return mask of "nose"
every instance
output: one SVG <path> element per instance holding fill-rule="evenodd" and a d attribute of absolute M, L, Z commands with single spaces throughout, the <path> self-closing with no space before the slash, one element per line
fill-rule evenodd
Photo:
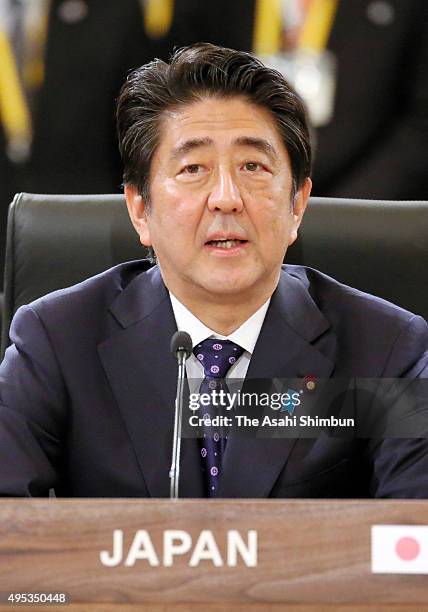
<path fill-rule="evenodd" d="M 208 208 L 211 212 L 220 211 L 225 213 L 236 212 L 241 212 L 243 208 L 243 202 L 239 188 L 232 175 L 229 171 L 220 171 L 215 183 L 212 188 L 208 198 Z"/>

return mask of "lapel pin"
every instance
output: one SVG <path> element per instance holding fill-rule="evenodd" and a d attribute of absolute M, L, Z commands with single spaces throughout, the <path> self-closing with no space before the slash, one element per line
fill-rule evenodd
<path fill-rule="evenodd" d="M 314 375 L 310 374 L 306 376 L 305 376 L 303 380 L 305 386 L 308 391 L 314 391 L 316 388 L 316 378 Z"/>

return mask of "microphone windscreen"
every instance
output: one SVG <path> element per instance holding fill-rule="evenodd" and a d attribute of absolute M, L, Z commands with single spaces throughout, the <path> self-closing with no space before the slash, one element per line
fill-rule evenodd
<path fill-rule="evenodd" d="M 186 360 L 192 353 L 192 347 L 193 349 L 192 341 L 190 336 L 187 332 L 183 331 L 176 331 L 172 337 L 171 342 L 171 353 L 177 360 L 178 354 L 181 351 L 185 353 Z"/>

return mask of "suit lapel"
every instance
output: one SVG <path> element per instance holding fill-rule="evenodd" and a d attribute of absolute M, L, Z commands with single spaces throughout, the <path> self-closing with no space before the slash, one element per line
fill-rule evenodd
<path fill-rule="evenodd" d="M 169 297 L 161 278 L 159 270 L 155 267 L 135 278 L 117 298 L 110 309 L 122 329 L 98 346 L 98 352 L 118 405 L 135 452 L 145 485 L 152 497 L 169 497 L 169 472 L 171 463 L 175 397 L 177 376 L 177 365 L 170 352 L 171 335 L 177 330 Z M 180 497 L 203 497 L 203 486 L 197 440 L 182 440 Z"/>
<path fill-rule="evenodd" d="M 283 271 L 278 287 L 272 297 L 250 364 L 246 379 L 296 378 L 301 379 L 310 374 L 320 379 L 329 377 L 335 364 L 328 356 L 334 355 L 336 342 L 335 335 L 328 333 L 329 325 L 300 280 Z M 241 438 L 232 433 L 227 443 L 218 497 L 252 497 L 257 498 L 268 497 L 294 446 L 296 439 L 278 438 Z"/>
<path fill-rule="evenodd" d="M 177 370 L 177 366 L 170 352 L 170 340 L 176 326 L 170 301 L 157 267 L 136 277 L 116 299 L 110 310 L 122 328 L 98 346 L 99 355 L 119 407 L 142 473 L 142 479 L 152 497 L 168 497 Z M 282 273 L 278 287 L 273 296 L 247 372 L 247 379 L 266 378 L 302 378 L 310 373 L 317 378 L 327 378 L 333 370 L 334 364 L 329 357 L 335 354 L 335 337 L 329 330 L 329 325 L 300 280 L 287 273 Z M 218 497 L 268 497 L 295 444 L 296 439 L 242 438 L 233 435 L 228 439 Z M 199 444 L 197 440 L 183 439 L 182 447 L 180 497 L 204 497 L 204 485 L 200 468 Z"/>

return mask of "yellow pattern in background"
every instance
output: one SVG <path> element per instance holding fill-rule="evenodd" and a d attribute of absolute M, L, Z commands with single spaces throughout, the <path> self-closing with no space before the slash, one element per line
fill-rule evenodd
<path fill-rule="evenodd" d="M 317 52 L 321 52 L 326 48 L 331 31 L 338 4 L 338 0 L 312 0 L 299 39 L 298 47 L 302 49 L 308 49 Z"/>
<path fill-rule="evenodd" d="M 255 18 L 253 42 L 253 51 L 258 55 L 273 55 L 279 52 L 281 41 L 282 22 L 281 13 L 281 0 L 257 0 L 255 10 Z"/>
<path fill-rule="evenodd" d="M 147 35 L 152 38 L 160 38 L 166 35 L 170 29 L 172 22 L 174 10 L 174 0 L 143 0 L 142 6 L 144 15 L 144 22 Z"/>
<path fill-rule="evenodd" d="M 7 36 L 4 32 L 0 30 L 0 117 L 5 131 L 6 137 L 9 142 L 21 140 L 25 141 L 31 139 L 31 119 L 24 93 L 19 77 L 15 59 Z"/>

